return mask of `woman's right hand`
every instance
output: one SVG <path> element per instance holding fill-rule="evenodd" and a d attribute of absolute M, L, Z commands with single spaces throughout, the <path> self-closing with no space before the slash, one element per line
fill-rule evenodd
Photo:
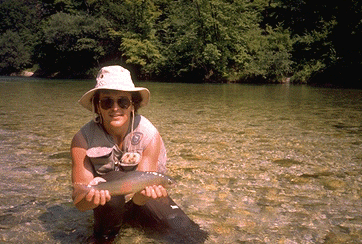
<path fill-rule="evenodd" d="M 92 189 L 89 192 L 85 197 L 86 201 L 91 202 L 95 205 L 97 206 L 106 204 L 106 202 L 110 201 L 111 197 L 111 196 L 108 190 L 102 190 L 100 191 Z M 96 185 L 100 182 L 106 182 L 106 180 L 100 177 L 96 177 L 88 184 L 91 185 Z"/>
<path fill-rule="evenodd" d="M 87 142 L 84 137 L 81 131 L 77 131 L 79 132 L 74 136 L 71 146 L 72 166 L 72 184 L 85 184 L 96 185 L 100 182 L 105 181 L 102 177 L 94 177 L 93 167 L 89 159 L 86 154 L 88 146 Z M 99 206 L 104 204 L 111 199 L 110 193 L 107 191 L 100 191 L 94 190 L 86 191 L 77 189 L 77 187 L 74 187 L 72 196 L 75 206 L 81 211 L 85 211 L 93 209 Z"/>

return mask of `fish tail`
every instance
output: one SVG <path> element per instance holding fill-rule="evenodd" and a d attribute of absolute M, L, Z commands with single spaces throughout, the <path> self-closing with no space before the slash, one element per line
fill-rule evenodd
<path fill-rule="evenodd" d="M 90 189 L 86 184 L 80 183 L 74 183 L 73 186 L 73 201 L 75 205 L 81 201 L 88 193 L 90 190 Z"/>

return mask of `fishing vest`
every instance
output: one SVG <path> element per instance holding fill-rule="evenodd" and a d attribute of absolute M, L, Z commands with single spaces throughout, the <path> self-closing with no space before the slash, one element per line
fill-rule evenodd
<path fill-rule="evenodd" d="M 118 167 L 122 156 L 127 152 L 136 152 L 142 156 L 143 152 L 151 141 L 158 133 L 158 131 L 150 121 L 141 115 L 136 115 L 135 117 L 133 133 L 128 132 L 123 142 L 122 150 L 119 148 L 117 144 L 115 144 L 112 137 L 103 129 L 102 125 L 92 120 L 82 127 L 81 131 L 88 144 L 87 152 L 87 156 L 92 164 L 95 172 L 98 175 L 103 175 L 109 171 L 124 170 L 123 168 Z M 166 150 L 163 142 L 161 138 L 161 150 L 158 159 L 158 167 L 157 171 L 161 173 L 166 173 Z M 134 170 L 138 167 L 135 167 L 131 170 Z"/>

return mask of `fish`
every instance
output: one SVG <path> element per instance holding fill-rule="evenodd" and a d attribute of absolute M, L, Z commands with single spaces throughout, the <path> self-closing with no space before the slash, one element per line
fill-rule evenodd
<path fill-rule="evenodd" d="M 100 191 L 103 190 L 108 190 L 111 196 L 118 195 L 124 195 L 133 194 L 142 191 L 146 186 L 161 185 L 166 188 L 172 187 L 176 182 L 170 177 L 166 175 L 157 172 L 143 171 L 131 171 L 126 173 L 119 171 L 114 171 L 109 173 L 118 174 L 118 179 L 110 180 L 105 182 L 101 182 L 96 185 L 90 185 L 75 183 L 73 186 L 75 193 L 74 204 L 76 204 L 82 200 L 88 193 L 92 189 Z"/>

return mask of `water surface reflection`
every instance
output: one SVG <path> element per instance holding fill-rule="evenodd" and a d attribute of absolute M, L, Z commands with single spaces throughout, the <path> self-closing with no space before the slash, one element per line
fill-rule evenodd
<path fill-rule="evenodd" d="M 177 187 L 171 190 L 170 195 L 194 220 L 210 233 L 207 243 L 359 243 L 362 238 L 362 152 L 361 148 L 362 126 L 362 91 L 315 88 L 300 86 L 266 85 L 261 86 L 243 85 L 209 85 L 148 83 L 139 84 L 151 89 L 151 105 L 139 111 L 158 127 L 165 141 L 168 151 L 169 174 L 178 181 Z M 76 104 L 78 98 L 95 84 L 88 81 L 53 81 L 29 79 L 2 78 L 0 82 L 0 168 L 1 187 L 0 198 L 0 241 L 11 243 L 21 242 L 58 243 L 82 243 L 92 232 L 92 212 L 80 213 L 73 207 L 70 197 L 70 170 L 69 143 L 75 132 L 93 116 Z M 119 243 L 152 243 L 156 241 L 135 230 L 127 229 L 121 234 Z"/>

